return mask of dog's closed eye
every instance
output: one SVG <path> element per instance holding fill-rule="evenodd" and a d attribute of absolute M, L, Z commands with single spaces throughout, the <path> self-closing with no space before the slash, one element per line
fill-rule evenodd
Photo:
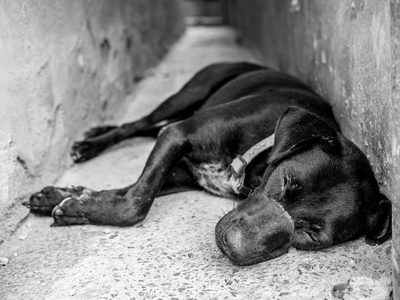
<path fill-rule="evenodd" d="M 294 174 L 290 173 L 286 174 L 283 178 L 282 185 L 282 189 L 279 198 L 282 201 L 289 201 L 293 200 L 295 196 L 302 188 L 301 184 L 299 180 Z"/>

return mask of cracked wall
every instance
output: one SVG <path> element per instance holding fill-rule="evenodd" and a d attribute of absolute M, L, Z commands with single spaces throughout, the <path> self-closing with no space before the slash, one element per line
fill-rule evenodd
<path fill-rule="evenodd" d="M 31 193 L 54 182 L 64 169 L 72 164 L 69 153 L 73 140 L 82 138 L 82 132 L 89 127 L 109 119 L 121 109 L 126 95 L 131 92 L 146 70 L 157 62 L 183 31 L 183 27 L 179 1 L 147 0 L 84 0 L 68 1 L 36 0 L 32 1 L 14 0 L 0 0 L 0 121 L 0 159 L 1 163 L 0 186 L 0 243 L 26 211 L 17 204 Z"/>

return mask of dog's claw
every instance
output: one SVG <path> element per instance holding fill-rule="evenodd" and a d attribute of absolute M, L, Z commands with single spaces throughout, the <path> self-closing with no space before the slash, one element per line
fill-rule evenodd
<path fill-rule="evenodd" d="M 76 162 L 78 162 L 81 157 L 79 153 L 73 151 L 72 153 L 71 151 L 71 155 L 72 159 Z"/>
<path fill-rule="evenodd" d="M 79 142 L 75 142 L 72 147 L 72 149 L 71 156 L 75 163 L 76 162 L 82 162 L 86 160 L 91 157 L 90 156 L 88 150 L 90 150 L 90 146 L 86 143 L 88 142 L 81 141 Z"/>
<path fill-rule="evenodd" d="M 29 200 L 25 200 L 27 201 L 22 201 L 21 204 L 29 209 L 31 208 L 31 206 Z"/>

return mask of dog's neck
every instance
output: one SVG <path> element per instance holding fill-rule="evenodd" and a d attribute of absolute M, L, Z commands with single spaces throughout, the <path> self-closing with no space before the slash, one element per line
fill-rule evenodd
<path fill-rule="evenodd" d="M 252 189 L 244 186 L 245 172 L 246 167 L 257 155 L 266 150 L 274 145 L 275 135 L 276 134 L 272 134 L 259 142 L 246 151 L 243 155 L 239 155 L 233 160 L 231 164 L 231 168 L 232 174 L 230 180 L 233 189 L 235 193 L 240 194 L 244 194 L 242 195 L 248 196 L 252 193 Z"/>

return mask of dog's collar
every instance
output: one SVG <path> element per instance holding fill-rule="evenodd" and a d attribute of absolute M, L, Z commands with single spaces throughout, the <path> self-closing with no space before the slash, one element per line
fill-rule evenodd
<path fill-rule="evenodd" d="M 260 153 L 265 150 L 273 146 L 275 137 L 274 133 L 272 135 L 262 140 L 253 146 L 243 154 L 243 156 L 239 155 L 233 160 L 230 166 L 232 174 L 231 173 L 230 181 L 233 189 L 235 193 L 240 194 L 244 194 L 242 195 L 248 196 L 252 193 L 253 189 L 244 186 L 245 173 L 245 169 L 248 164 Z"/>

